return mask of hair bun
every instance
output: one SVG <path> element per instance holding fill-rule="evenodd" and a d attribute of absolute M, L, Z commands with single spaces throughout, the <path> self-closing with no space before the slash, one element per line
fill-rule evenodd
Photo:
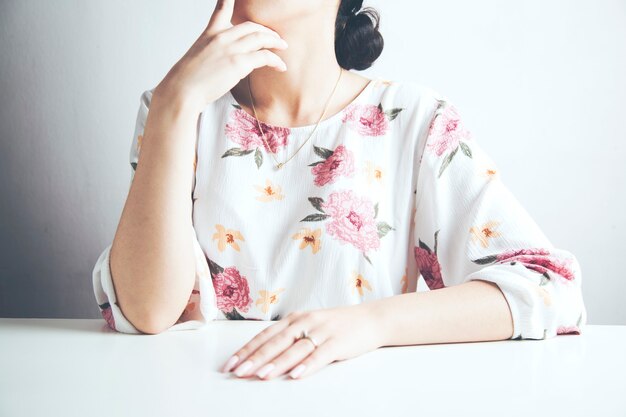
<path fill-rule="evenodd" d="M 368 7 L 361 10 L 362 0 L 342 0 L 337 14 L 335 37 L 335 50 L 337 59 L 340 66 L 347 70 L 351 69 L 362 70 L 369 68 L 381 54 L 384 46 L 384 41 L 379 29 L 380 16 L 375 9 Z"/>

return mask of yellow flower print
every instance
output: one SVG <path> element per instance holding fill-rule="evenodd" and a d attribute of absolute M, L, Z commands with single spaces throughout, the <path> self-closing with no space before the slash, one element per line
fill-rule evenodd
<path fill-rule="evenodd" d="M 479 227 L 471 227 L 469 230 L 472 236 L 471 237 L 473 242 L 479 241 L 484 248 L 488 248 L 490 238 L 499 237 L 502 235 L 494 229 L 501 223 L 496 221 L 490 221 Z"/>
<path fill-rule="evenodd" d="M 221 224 L 217 224 L 215 225 L 217 232 L 213 234 L 212 239 L 218 241 L 218 248 L 220 252 L 224 251 L 227 244 L 232 246 L 235 250 L 240 251 L 240 248 L 238 244 L 235 239 L 238 239 L 242 241 L 246 241 L 239 230 L 227 229 Z"/>
<path fill-rule="evenodd" d="M 309 228 L 302 228 L 301 231 L 293 235 L 291 239 L 297 240 L 301 240 L 300 244 L 299 249 L 305 249 L 309 244 L 312 249 L 312 253 L 315 254 L 320 250 L 321 246 L 321 242 L 320 237 L 321 233 L 321 229 L 317 229 L 313 230 Z"/>
<path fill-rule="evenodd" d="M 375 164 L 371 161 L 366 161 L 364 170 L 366 179 L 368 184 L 371 185 L 374 183 L 381 184 L 384 178 L 383 174 L 383 170 L 381 166 Z"/>
<path fill-rule="evenodd" d="M 494 179 L 499 173 L 497 169 L 493 168 L 484 168 L 481 173 L 482 176 L 489 180 Z"/>
<path fill-rule="evenodd" d="M 282 200 L 285 195 L 281 194 L 282 188 L 279 186 L 274 184 L 268 179 L 266 179 L 266 185 L 263 187 L 258 185 L 254 185 L 256 190 L 262 193 L 262 195 L 256 197 L 256 199 L 265 202 L 273 200 Z"/>
<path fill-rule="evenodd" d="M 361 170 L 364 183 L 363 185 L 368 188 L 368 194 L 378 196 L 377 199 L 382 199 L 385 191 L 387 172 L 382 166 L 378 165 L 373 161 L 367 160 L 364 164 Z"/>
<path fill-rule="evenodd" d="M 543 299 L 543 301 L 546 306 L 550 306 L 552 304 L 551 299 L 551 297 L 547 290 L 541 287 L 538 287 L 537 290 L 540 295 Z"/>
<path fill-rule="evenodd" d="M 353 289 L 353 290 L 358 292 L 361 297 L 364 295 L 363 287 L 370 291 L 372 291 L 369 281 L 364 278 L 361 274 L 357 274 L 354 270 L 352 274 L 351 285 Z"/>
<path fill-rule="evenodd" d="M 256 301 L 256 306 L 261 306 L 260 309 L 265 313 L 267 313 L 270 304 L 276 304 L 278 301 L 278 294 L 285 290 L 285 288 L 281 288 L 274 292 L 263 290 L 259 290 L 260 297 Z"/>
<path fill-rule="evenodd" d="M 408 292 L 408 267 L 405 267 L 405 272 L 401 280 L 402 287 L 401 289 L 401 293 L 403 294 Z"/>

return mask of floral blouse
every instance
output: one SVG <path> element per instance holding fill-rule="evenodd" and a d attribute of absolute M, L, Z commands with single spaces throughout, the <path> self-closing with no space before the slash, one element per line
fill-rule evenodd
<path fill-rule="evenodd" d="M 473 136 L 454 105 L 442 94 L 422 84 L 374 78 L 342 111 L 322 120 L 313 136 L 285 166 L 277 170 L 274 159 L 282 163 L 303 144 L 315 125 L 287 127 L 259 122 L 239 106 L 230 91 L 208 105 L 200 115 L 193 180 L 193 228 L 190 232 L 196 256 L 195 286 L 177 322 L 168 331 L 199 328 L 214 320 L 278 320 L 289 312 L 349 305 L 409 292 L 435 290 L 477 279 L 496 283 L 508 302 L 514 325 L 512 339 L 543 339 L 561 334 L 579 334 L 588 319 L 581 292 L 581 270 L 576 257 L 565 249 L 555 248 L 504 183 L 499 169 Z M 94 294 L 104 319 L 113 330 L 126 333 L 140 333 L 120 311 L 109 267 L 110 244 L 101 254 L 93 271 Z M 140 155 L 142 136 L 153 90 L 142 93 L 130 152 L 131 180 Z"/>

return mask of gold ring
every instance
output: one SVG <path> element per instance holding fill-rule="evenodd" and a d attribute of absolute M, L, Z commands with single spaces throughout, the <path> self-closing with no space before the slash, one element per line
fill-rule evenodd
<path fill-rule="evenodd" d="M 315 347 L 316 348 L 320 345 L 314 340 L 312 336 L 308 335 L 306 330 L 303 330 L 301 333 L 300 337 L 297 338 L 296 341 L 303 339 L 307 339 L 311 341 Z"/>

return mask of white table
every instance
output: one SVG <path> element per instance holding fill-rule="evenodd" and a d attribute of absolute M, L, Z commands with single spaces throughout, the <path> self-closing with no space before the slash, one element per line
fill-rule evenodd
<path fill-rule="evenodd" d="M 125 335 L 108 330 L 102 320 L 47 319 L 0 319 L 0 416 L 181 416 L 257 417 L 264 416 L 460 416 L 626 416 L 626 326 L 587 326 L 583 335 L 565 335 L 541 341 L 526 340 L 392 347 L 386 347 L 346 361 L 336 362 L 301 380 L 292 380 L 285 376 L 265 381 L 254 378 L 241 379 L 217 371 L 228 356 L 271 322 L 251 321 L 216 321 L 204 329 L 164 333 L 156 335 Z"/>

